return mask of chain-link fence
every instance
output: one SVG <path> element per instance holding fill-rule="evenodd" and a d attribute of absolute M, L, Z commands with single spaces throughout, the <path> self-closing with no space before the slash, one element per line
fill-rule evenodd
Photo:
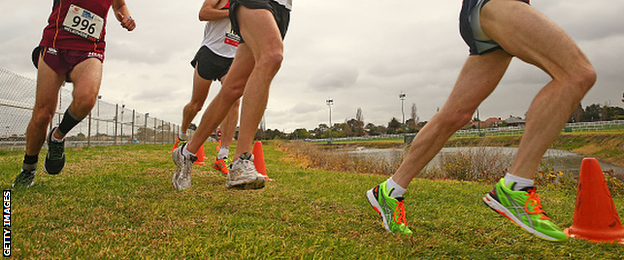
<path fill-rule="evenodd" d="M 113 145 L 137 143 L 148 143 L 153 144 L 172 143 L 175 139 L 179 130 L 179 126 L 157 118 L 147 113 L 140 113 L 123 105 L 113 104 L 102 101 L 99 95 L 96 104 L 89 115 L 84 119 L 67 134 L 66 141 L 66 147 L 71 147 L 97 145 Z M 32 110 L 35 102 L 36 86 L 36 80 L 24 77 L 0 68 L 0 148 L 21 149 L 25 146 L 26 130 L 32 114 Z M 63 114 L 72 101 L 71 83 L 67 83 L 60 90 L 57 110 L 49 128 L 60 123 Z"/>

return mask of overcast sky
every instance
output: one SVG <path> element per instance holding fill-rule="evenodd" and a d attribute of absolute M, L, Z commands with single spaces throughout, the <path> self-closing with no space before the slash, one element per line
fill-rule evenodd
<path fill-rule="evenodd" d="M 266 128 L 289 132 L 302 127 L 310 130 L 328 121 L 329 110 L 325 100 L 333 98 L 332 122 L 341 122 L 354 117 L 358 108 L 362 109 L 365 122 L 387 125 L 392 117 L 401 118 L 401 90 L 407 95 L 405 102 L 406 118 L 412 103 L 416 104 L 420 121 L 429 120 L 446 99 L 468 54 L 468 48 L 459 35 L 458 22 L 461 0 L 391 2 L 364 0 L 295 0 L 289 29 L 285 42 L 285 60 L 273 83 L 266 113 Z M 182 109 L 191 96 L 193 70 L 189 63 L 202 42 L 204 24 L 197 19 L 201 1 L 126 0 L 137 25 L 136 31 L 127 33 L 110 13 L 107 29 L 107 45 L 101 94 L 104 101 L 121 104 L 177 124 L 181 123 Z M 623 106 L 621 99 L 624 86 L 624 0 L 587 1 L 583 0 L 533 0 L 532 5 L 560 25 L 577 43 L 595 67 L 598 77 L 596 84 L 582 102 L 584 106 L 595 103 Z M 37 73 L 30 60 L 31 50 L 38 44 L 51 9 L 52 1 L 21 0 L 17 1 L 0 1 L 0 67 L 34 79 Z M 545 73 L 515 58 L 499 87 L 480 107 L 481 118 L 494 117 L 524 116 L 532 98 L 549 79 Z M 221 85 L 213 82 L 208 102 L 214 97 Z M 199 123 L 202 111 L 193 122 Z"/>

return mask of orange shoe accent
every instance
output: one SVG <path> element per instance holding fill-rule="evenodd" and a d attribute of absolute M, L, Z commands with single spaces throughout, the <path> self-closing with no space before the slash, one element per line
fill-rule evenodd
<path fill-rule="evenodd" d="M 257 171 L 264 176 L 265 180 L 269 180 L 269 178 L 267 174 L 265 163 L 263 152 L 262 143 L 259 141 L 255 141 L 253 146 L 252 153 L 254 156 L 254 164 Z"/>
<path fill-rule="evenodd" d="M 199 149 L 196 155 L 198 159 L 192 164 L 201 165 L 205 165 L 205 153 L 203 144 L 202 144 Z"/>
<path fill-rule="evenodd" d="M 536 192 L 535 188 L 533 188 L 526 191 L 528 192 L 527 196 L 529 197 L 525 203 L 525 211 L 530 214 L 541 214 L 540 219 L 550 220 L 550 218 L 545 215 L 541 205 L 541 202 L 539 196 Z M 529 207 L 533 207 L 531 211 Z"/>
<path fill-rule="evenodd" d="M 608 187 L 605 181 L 603 173 L 597 160 L 593 158 L 585 158 L 582 162 L 578 186 L 578 190 L 572 226 L 563 231 L 572 238 L 580 238 L 589 240 L 595 242 L 607 242 L 624 244 L 624 229 L 614 204 Z"/>
<path fill-rule="evenodd" d="M 223 159 L 215 159 L 215 161 L 213 165 L 213 168 L 220 171 L 221 172 L 225 175 L 226 175 L 229 173 L 229 169 L 227 166 L 227 165 Z"/>
<path fill-rule="evenodd" d="M 395 209 L 395 215 L 394 213 L 395 218 L 394 221 L 399 224 L 407 224 L 406 222 L 406 218 L 405 207 L 402 201 L 399 201 Z"/>

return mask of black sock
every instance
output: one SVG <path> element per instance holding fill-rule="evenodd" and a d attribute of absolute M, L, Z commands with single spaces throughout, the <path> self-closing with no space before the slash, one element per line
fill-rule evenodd
<path fill-rule="evenodd" d="M 36 169 L 38 161 L 38 155 L 39 154 L 30 156 L 26 154 L 25 154 L 23 162 L 23 169 L 26 170 L 32 170 Z"/>
<path fill-rule="evenodd" d="M 63 137 L 74 127 L 83 119 L 79 118 L 68 108 L 65 112 L 62 120 L 59 126 L 58 127 L 58 132 L 57 133 L 62 137 Z"/>

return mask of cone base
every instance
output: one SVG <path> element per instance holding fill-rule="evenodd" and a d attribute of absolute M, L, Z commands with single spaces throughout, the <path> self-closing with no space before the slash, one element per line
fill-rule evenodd
<path fill-rule="evenodd" d="M 570 230 L 570 228 L 567 228 L 563 230 L 566 235 L 570 238 L 579 239 L 584 239 L 592 242 L 601 243 L 616 243 L 622 245 L 624 245 L 624 237 L 608 238 L 595 238 L 594 236 L 588 235 L 582 235 L 577 233 Z"/>

